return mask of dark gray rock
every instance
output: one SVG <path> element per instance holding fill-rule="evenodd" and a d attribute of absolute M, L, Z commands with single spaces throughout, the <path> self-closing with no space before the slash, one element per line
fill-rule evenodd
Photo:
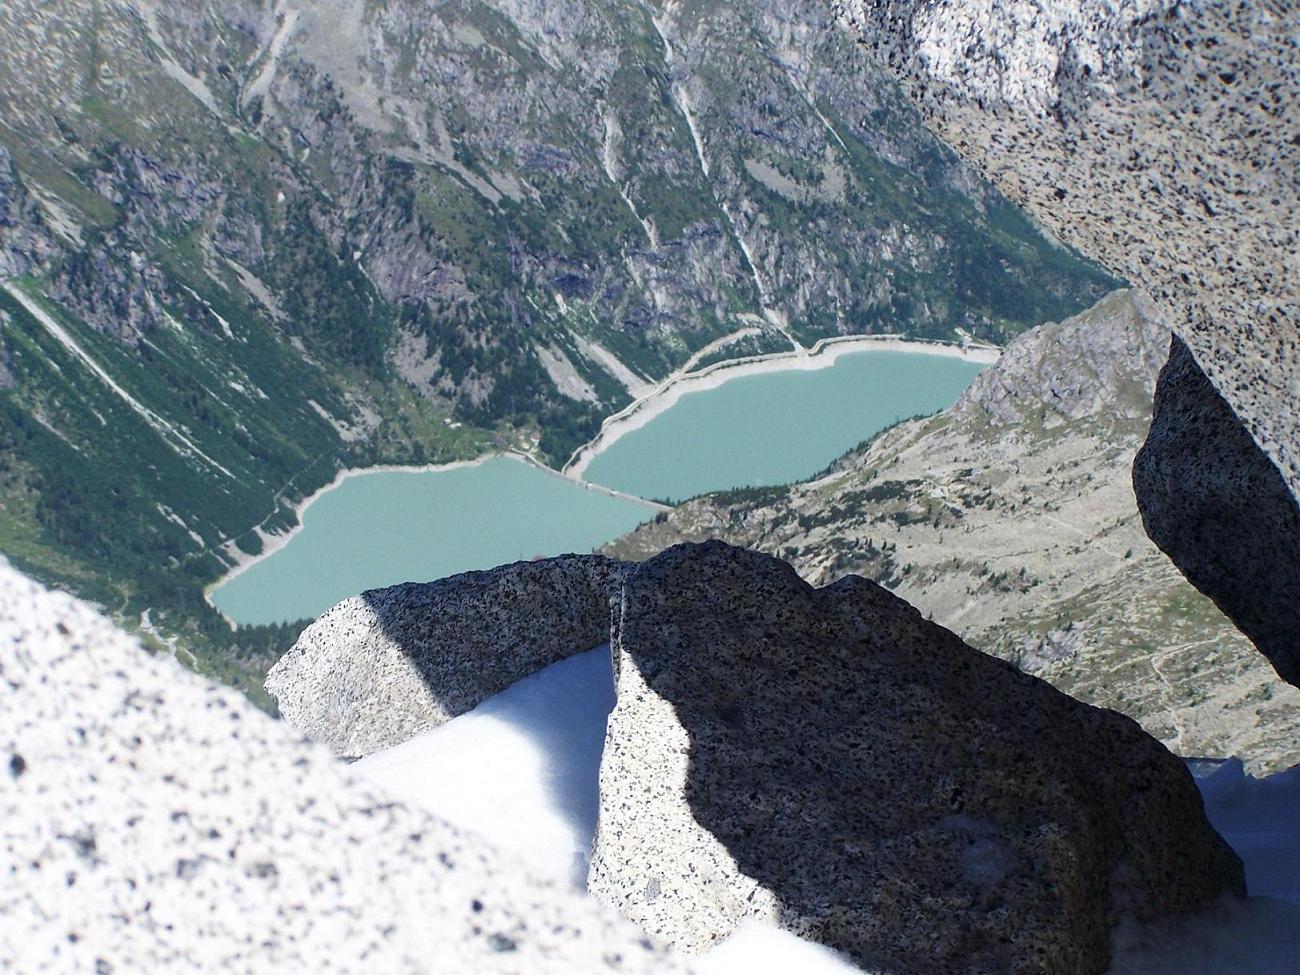
<path fill-rule="evenodd" d="M 1137 483 L 1148 524 L 1159 525 L 1156 539 L 1195 584 L 1212 597 L 1281 669 L 1279 654 L 1296 653 L 1295 612 L 1261 623 L 1280 603 L 1278 584 L 1265 585 L 1253 601 L 1242 581 L 1254 577 L 1265 550 L 1281 558 L 1269 568 L 1289 587 L 1300 572 L 1300 548 L 1275 543 L 1277 526 L 1294 523 L 1300 482 L 1300 324 L 1300 142 L 1294 137 L 1300 102 L 1294 47 L 1300 12 L 1293 0 L 1262 5 L 1212 0 L 1192 4 L 1153 0 L 1109 0 L 1105 3 L 1006 0 L 993 4 L 956 0 L 834 0 L 837 8 L 911 92 L 931 127 L 1060 238 L 1152 292 L 1206 381 L 1161 385 L 1156 398 L 1170 396 L 1148 455 L 1186 448 L 1187 456 L 1167 455 L 1158 467 L 1188 472 L 1208 461 L 1220 470 L 1180 482 L 1139 475 Z M 1226 483 L 1261 488 L 1260 496 L 1233 504 L 1232 531 L 1204 532 L 1200 515 L 1223 503 L 1217 489 Z M 1278 648 L 1276 635 L 1289 628 L 1289 647 Z"/>
<path fill-rule="evenodd" d="M 0 310 L 0 390 L 16 388 L 16 381 L 11 371 L 12 362 L 4 340 L 4 331 L 11 325 L 11 319 L 7 312 Z"/>
<path fill-rule="evenodd" d="M 85 603 L 43 589 L 5 566 L 0 570 L 0 877 L 0 971 L 25 973 L 222 971 L 380 973 L 433 971 L 502 974 L 680 971 L 684 970 L 631 926 L 570 889 L 530 878 L 519 863 L 432 816 L 403 806 L 351 775 L 329 754 L 258 711 L 236 692 L 210 684 L 166 657 L 149 654 Z"/>
<path fill-rule="evenodd" d="M 364 593 L 334 606 L 303 632 L 293 647 L 271 668 L 264 687 L 276 699 L 283 718 L 304 733 L 344 756 L 361 756 L 395 745 L 469 710 L 488 697 L 545 666 L 608 641 L 610 594 L 624 565 L 602 556 L 571 555 L 456 575 L 430 583 L 410 583 Z"/>
<path fill-rule="evenodd" d="M 1158 380 L 1155 412 L 1148 439 L 1134 462 L 1133 479 L 1145 528 L 1152 539 L 1177 563 L 1191 582 L 1210 596 L 1267 657 L 1283 679 L 1300 686 L 1300 510 L 1279 470 L 1260 455 L 1257 445 L 1197 364 L 1186 344 L 1174 337 L 1168 361 Z"/>
<path fill-rule="evenodd" d="M 886 590 L 856 576 L 816 590 L 778 559 L 713 542 L 672 548 L 630 572 L 623 585 L 613 638 L 618 693 L 601 770 L 600 819 L 589 883 L 592 892 L 656 935 L 692 952 L 724 938 L 744 917 L 766 917 L 802 936 L 839 949 L 870 970 L 929 972 L 1103 972 L 1108 964 L 1110 927 L 1124 914 L 1143 920 L 1190 912 L 1225 891 L 1244 892 L 1241 862 L 1205 820 L 1199 795 L 1183 764 L 1126 717 L 1079 703 L 1000 660 L 978 653 Z"/>
<path fill-rule="evenodd" d="M 0 144 L 0 279 L 20 275 L 39 267 L 58 252 L 58 246 L 29 191 L 19 178 L 11 154 Z"/>
<path fill-rule="evenodd" d="M 816 586 L 853 573 L 879 582 L 972 645 L 1013 662 L 1077 699 L 1126 714 L 1179 755 L 1237 755 L 1255 775 L 1300 763 L 1300 688 L 1287 684 L 1237 627 L 1183 577 L 1145 533 L 1132 486 L 1132 461 L 1147 436 L 1157 378 L 1169 354 L 1170 331 L 1149 297 L 1118 291 L 1078 317 L 1032 329 L 1005 347 L 997 364 L 981 372 L 954 406 L 934 417 L 904 423 L 841 458 L 825 476 L 783 489 L 706 496 L 684 504 L 602 549 L 607 555 L 640 561 L 678 542 L 714 538 L 780 556 Z"/>

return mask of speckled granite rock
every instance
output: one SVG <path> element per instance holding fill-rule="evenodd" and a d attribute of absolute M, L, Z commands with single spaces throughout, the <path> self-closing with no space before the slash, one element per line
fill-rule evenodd
<path fill-rule="evenodd" d="M 713 542 L 678 546 L 641 565 L 625 579 L 613 634 L 618 690 L 601 770 L 600 821 L 589 881 L 591 891 L 652 932 L 691 952 L 707 948 L 747 916 L 769 917 L 798 934 L 840 949 L 871 971 L 1103 972 L 1108 965 L 1110 925 L 1123 913 L 1147 919 L 1191 911 L 1224 891 L 1244 891 L 1241 864 L 1205 820 L 1199 795 L 1183 764 L 1126 717 L 1079 703 L 1009 665 L 973 650 L 881 587 L 854 576 L 815 590 L 778 559 Z"/>
<path fill-rule="evenodd" d="M 1254 607 L 1239 600 L 1257 570 L 1240 555 L 1267 547 L 1277 524 L 1295 522 L 1300 482 L 1300 226 L 1294 217 L 1300 206 L 1300 76 L 1300 7 L 1292 0 L 1253 4 L 1212 0 L 1192 4 L 1163 0 L 832 0 L 866 43 L 892 65 L 938 133 L 1060 238 L 1152 291 L 1190 351 L 1177 371 L 1188 379 L 1177 392 L 1162 382 L 1156 398 L 1175 397 L 1147 451 L 1148 468 L 1185 469 L 1210 458 L 1220 472 L 1179 483 L 1137 479 L 1138 497 L 1149 523 L 1164 526 L 1156 539 L 1198 587 L 1216 599 L 1282 672 L 1296 648 L 1296 604 L 1270 629 L 1257 626 L 1258 618 L 1283 608 L 1267 587 Z M 1278 471 L 1287 491 L 1270 491 L 1235 511 L 1233 535 L 1182 534 L 1178 526 L 1218 503 L 1217 484 L 1272 484 Z M 1300 573 L 1300 549 L 1291 547 L 1284 575 Z M 1198 418 L 1217 410 L 1225 422 L 1198 427 Z M 1154 454 L 1191 447 L 1193 454 L 1156 459 Z M 1270 637 L 1279 628 L 1292 636 L 1279 644 Z M 1193 379 L 1191 359 L 1209 382 Z"/>
<path fill-rule="evenodd" d="M 410 583 L 367 592 L 339 603 L 306 629 L 292 648 L 272 667 L 265 684 L 287 722 L 342 756 L 361 756 L 395 745 L 470 709 L 524 677 L 556 661 L 608 641 L 609 597 L 622 564 L 600 556 L 571 555 L 456 575 L 430 583 Z"/>
<path fill-rule="evenodd" d="M 1174 559 L 1194 585 L 1211 594 L 1219 606 L 1268 657 L 1281 677 L 1300 687 L 1300 515 L 1277 468 L 1248 462 L 1256 447 L 1231 410 L 1200 371 L 1186 346 L 1175 338 L 1170 358 L 1161 374 L 1155 414 L 1148 439 L 1134 465 L 1134 480 L 1141 496 L 1144 525 L 1150 537 Z M 1272 521 L 1261 527 L 1263 517 Z"/>
<path fill-rule="evenodd" d="M 517 863 L 426 814 L 405 808 L 355 780 L 324 748 L 305 743 L 287 727 L 259 713 L 235 692 L 208 684 L 165 657 L 153 657 L 83 603 L 42 589 L 6 567 L 0 571 L 0 816 L 0 970 L 8 972 L 394 972 L 557 973 L 682 971 L 633 928 L 585 897 L 526 877 Z"/>
<path fill-rule="evenodd" d="M 904 422 L 837 461 L 830 472 L 810 482 L 762 491 L 728 492 L 692 500 L 604 548 L 607 555 L 640 561 L 676 543 L 714 538 L 780 556 L 815 586 L 853 573 L 877 581 L 970 644 L 1014 663 L 1080 701 L 1126 713 L 1179 756 L 1240 756 L 1256 775 L 1300 763 L 1300 689 L 1282 681 L 1268 661 L 1210 601 L 1197 593 L 1146 534 L 1135 499 L 1130 468 L 1150 428 L 1153 390 L 1169 349 L 1170 332 L 1150 300 L 1136 292 L 1117 292 L 1077 317 L 1031 329 L 1006 347 L 997 364 L 981 372 L 953 407 L 928 419 Z M 1261 548 L 1261 566 L 1278 554 Z"/>

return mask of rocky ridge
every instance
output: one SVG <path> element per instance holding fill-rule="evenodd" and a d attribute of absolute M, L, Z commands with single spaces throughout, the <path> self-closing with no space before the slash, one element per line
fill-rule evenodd
<path fill-rule="evenodd" d="M 686 971 L 630 925 L 569 889 L 530 878 L 516 862 L 423 812 L 404 807 L 352 777 L 328 752 L 251 707 L 239 693 L 207 683 L 166 657 L 152 656 L 90 607 L 0 566 L 0 673 L 8 695 L 0 716 L 0 875 L 0 969 L 25 972 L 190 970 L 392 972 L 439 970 L 493 973 Z"/>
<path fill-rule="evenodd" d="M 1300 692 L 1284 683 L 1212 604 L 1189 586 L 1145 535 L 1129 478 L 1129 466 L 1147 434 L 1152 389 L 1169 339 L 1168 325 L 1152 302 L 1140 293 L 1118 291 L 1081 316 L 1032 330 L 1008 346 L 997 364 L 982 372 L 956 405 L 932 418 L 905 422 L 841 459 L 824 475 L 802 485 L 716 494 L 689 502 L 605 549 L 620 558 L 640 560 L 680 541 L 716 538 L 779 555 L 817 586 L 854 572 L 879 582 L 973 645 L 1009 660 L 1077 698 L 1127 714 L 1180 755 L 1240 756 L 1255 770 L 1277 770 L 1300 761 Z"/>
<path fill-rule="evenodd" d="M 1122 914 L 1143 920 L 1190 912 L 1225 891 L 1245 892 L 1240 862 L 1204 819 L 1199 795 L 1184 765 L 1126 717 L 1079 703 L 1005 663 L 975 651 L 881 587 L 852 575 L 816 591 L 779 559 L 711 542 L 677 546 L 634 568 L 623 581 L 612 633 L 617 692 L 601 767 L 600 816 L 589 880 L 590 891 L 656 935 L 690 953 L 725 938 L 744 917 L 760 917 L 843 952 L 867 971 L 1104 972 L 1109 964 L 1111 927 Z"/>
<path fill-rule="evenodd" d="M 1240 625 L 1284 675 L 1296 676 L 1294 633 L 1300 629 L 1295 551 L 1300 521 L 1300 416 L 1294 408 L 1300 384 L 1300 247 L 1294 214 L 1300 195 L 1300 87 L 1296 72 L 1300 9 L 1292 2 L 1248 4 L 1211 0 L 1193 5 L 1162 0 L 1113 0 L 1104 4 L 1047 4 L 1034 0 L 990 4 L 957 0 L 840 0 L 834 5 L 910 91 L 928 121 L 945 140 L 1060 238 L 1152 291 L 1182 341 L 1156 394 L 1160 421 L 1135 473 L 1139 501 L 1152 535 L 1194 582 Z M 1262 588 L 1255 588 L 1257 552 L 1273 543 L 1280 526 L 1291 543 Z M 1204 531 L 1204 512 L 1221 512 L 1233 527 L 1227 532 Z M 1267 488 L 1247 499 L 1233 490 L 1244 482 Z M 1220 422 L 1196 425 L 1213 414 Z"/>
<path fill-rule="evenodd" d="M 462 574 L 425 584 L 410 583 L 367 592 L 338 604 L 311 624 L 269 671 L 265 684 L 283 719 L 343 757 L 360 757 L 407 740 L 477 706 L 481 701 L 554 662 L 608 641 L 610 603 L 625 567 L 601 556 L 571 555 Z"/>

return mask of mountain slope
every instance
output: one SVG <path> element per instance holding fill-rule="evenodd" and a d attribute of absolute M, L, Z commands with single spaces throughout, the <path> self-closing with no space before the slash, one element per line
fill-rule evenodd
<path fill-rule="evenodd" d="M 1114 282 L 1047 239 L 931 136 L 841 25 L 816 3 L 618 2 L 256 0 L 15 0 L 0 10 L 0 204 L 0 450 L 5 458 L 0 545 L 27 569 L 132 615 L 152 606 L 164 622 L 231 560 L 292 519 L 291 505 L 348 465 L 449 460 L 509 445 L 558 462 L 644 386 L 710 343 L 739 332 L 746 352 L 772 350 L 835 332 L 882 330 L 951 337 L 956 329 L 994 340 L 1085 305 Z"/>
<path fill-rule="evenodd" d="M 732 492 L 695 499 L 606 549 L 621 558 L 643 558 L 679 541 L 717 537 L 780 555 L 817 585 L 854 572 L 881 582 L 975 646 L 1013 661 L 1082 700 L 1126 712 L 1181 755 L 1243 756 L 1255 769 L 1283 768 L 1300 760 L 1300 692 L 1284 683 L 1208 599 L 1197 593 L 1145 536 L 1137 510 L 1128 470 L 1147 429 L 1152 385 L 1168 344 L 1168 330 L 1144 295 L 1118 291 L 1087 312 L 1057 325 L 1045 325 L 1018 338 L 949 411 L 901 424 L 841 459 L 822 478 L 786 488 Z"/>

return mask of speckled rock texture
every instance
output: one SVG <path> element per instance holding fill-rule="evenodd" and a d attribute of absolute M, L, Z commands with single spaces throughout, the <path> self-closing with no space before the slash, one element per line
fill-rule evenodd
<path fill-rule="evenodd" d="M 1135 498 L 1130 469 L 1151 425 L 1152 395 L 1170 346 L 1169 330 L 1151 301 L 1138 292 L 1117 292 L 1077 317 L 1029 330 L 1006 347 L 997 363 L 979 374 L 954 406 L 933 417 L 902 423 L 837 461 L 823 477 L 784 488 L 706 496 L 684 504 L 604 548 L 604 554 L 639 562 L 678 542 L 717 539 L 780 556 L 815 586 L 855 573 L 878 582 L 971 644 L 1044 679 L 1077 700 L 1126 713 L 1179 756 L 1240 756 L 1256 775 L 1300 764 L 1300 689 L 1285 683 L 1245 636 L 1184 578 L 1146 534 Z M 1280 554 L 1261 548 L 1260 566 L 1269 566 Z"/>
<path fill-rule="evenodd" d="M 467 972 L 482 973 L 663 972 L 684 970 L 640 933 L 588 898 L 527 877 L 517 863 L 442 822 L 393 802 L 350 776 L 332 756 L 256 710 L 235 692 L 209 684 L 165 657 L 152 657 L 88 606 L 62 594 L 48 592 L 6 567 L 0 569 L 0 863 L 0 971 L 17 973 L 276 972 Z"/>
<path fill-rule="evenodd" d="M 469 710 L 488 697 L 545 666 L 608 641 L 611 594 L 623 569 L 622 564 L 601 556 L 571 555 L 456 575 L 430 583 L 410 583 L 367 592 L 338 604 L 315 621 L 270 671 L 264 687 L 276 700 L 283 719 L 341 756 L 358 757 L 398 744 Z"/>
<path fill-rule="evenodd" d="M 869 971 L 1101 973 L 1108 967 L 1110 926 L 1123 914 L 1147 919 L 1189 912 L 1225 891 L 1244 892 L 1241 862 L 1206 822 L 1197 790 L 1182 763 L 1123 715 L 1081 704 L 1008 664 L 974 650 L 886 590 L 855 576 L 816 590 L 776 558 L 712 542 L 674 547 L 638 567 L 625 580 L 613 633 L 618 702 L 611 716 L 601 771 L 600 818 L 589 882 L 591 891 L 651 932 L 690 952 L 706 949 L 747 916 L 769 917 L 797 934 L 839 949 Z"/>
<path fill-rule="evenodd" d="M 1148 521 L 1164 528 L 1157 540 L 1198 587 L 1216 599 L 1282 672 L 1297 649 L 1295 603 L 1277 627 L 1262 630 L 1255 621 L 1280 607 L 1270 586 L 1249 610 L 1239 599 L 1256 573 L 1241 553 L 1265 548 L 1276 525 L 1295 521 L 1300 483 L 1300 221 L 1300 7 L 1292 0 L 1261 2 L 1138 0 L 833 0 L 836 7 L 904 82 L 937 132 L 1058 237 L 1152 291 L 1190 352 L 1173 371 L 1183 382 L 1162 381 L 1156 399 L 1173 401 L 1147 451 L 1148 469 L 1176 470 L 1210 459 L 1220 471 L 1173 484 L 1137 478 L 1138 498 Z M 1270 490 L 1234 516 L 1235 537 L 1178 530 L 1219 501 L 1213 490 L 1222 483 L 1261 484 L 1274 480 L 1279 473 L 1286 494 Z M 1300 572 L 1300 550 L 1292 546 L 1283 575 Z M 1208 428 L 1197 425 L 1206 412 L 1218 412 L 1225 421 Z M 1195 453 L 1156 460 L 1153 453 L 1189 447 Z M 1270 638 L 1276 628 L 1291 634 L 1280 644 Z M 1232 416 L 1248 436 L 1233 431 Z"/>
<path fill-rule="evenodd" d="M 1185 345 L 1175 337 L 1170 358 L 1160 375 L 1155 413 L 1148 439 L 1134 464 L 1134 480 L 1146 502 L 1142 506 L 1144 525 L 1150 537 L 1173 558 L 1194 585 L 1211 594 L 1219 606 L 1268 657 L 1282 678 L 1300 687 L 1300 514 L 1280 473 L 1274 467 L 1241 461 L 1251 456 L 1256 447 L 1229 407 L 1208 382 Z"/>

